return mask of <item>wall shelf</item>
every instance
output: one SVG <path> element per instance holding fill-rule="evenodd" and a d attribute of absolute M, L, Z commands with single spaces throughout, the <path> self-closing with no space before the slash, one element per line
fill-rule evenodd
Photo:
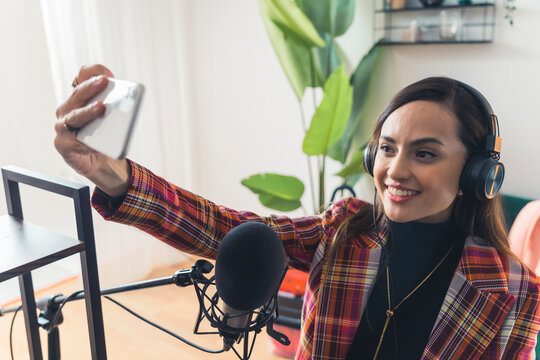
<path fill-rule="evenodd" d="M 421 7 L 420 1 L 408 0 L 403 8 L 393 9 L 384 8 L 385 0 L 374 0 L 373 25 L 373 31 L 374 41 L 382 45 L 418 45 L 441 44 L 484 44 L 493 42 L 495 25 L 495 12 L 496 6 L 494 2 L 476 2 L 465 5 L 458 4 L 456 0 L 448 0 L 440 6 Z"/>
<path fill-rule="evenodd" d="M 394 13 L 414 11 L 434 11 L 448 9 L 463 9 L 476 8 L 491 7 L 495 7 L 495 3 L 484 2 L 480 3 L 474 3 L 467 5 L 458 5 L 460 4 L 448 5 L 435 6 L 425 7 L 406 7 L 399 9 L 380 9 L 374 11 L 377 13 Z"/>

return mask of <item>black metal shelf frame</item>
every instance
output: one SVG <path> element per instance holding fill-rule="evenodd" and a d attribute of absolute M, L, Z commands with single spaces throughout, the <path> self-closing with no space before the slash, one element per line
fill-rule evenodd
<path fill-rule="evenodd" d="M 24 229 L 29 226 L 23 220 L 23 216 L 19 185 L 21 183 L 57 194 L 73 198 L 78 239 L 85 245 L 76 249 L 80 254 L 81 267 L 89 335 L 92 359 L 99 360 L 107 359 L 100 291 L 90 199 L 89 187 L 68 181 L 14 166 L 7 166 L 2 168 L 2 174 L 9 216 Z M 58 254 L 47 254 L 41 258 L 39 253 L 35 262 L 25 267 L 17 268 L 16 272 L 12 272 L 10 276 L 18 276 L 29 351 L 31 360 L 42 360 L 43 358 L 39 333 L 39 326 L 36 314 L 36 307 L 31 272 L 36 266 L 43 265 L 59 259 Z M 72 253 L 71 249 L 67 255 Z"/>
<path fill-rule="evenodd" d="M 421 11 L 423 12 L 428 11 L 438 11 L 446 9 L 459 9 L 476 8 L 491 7 L 495 7 L 495 3 L 487 2 L 481 3 L 476 3 L 460 5 L 446 5 L 423 7 L 407 7 L 399 9 L 378 9 L 374 11 L 377 13 L 396 13 L 400 12 Z"/>
<path fill-rule="evenodd" d="M 486 2 L 466 4 L 457 4 L 423 7 L 407 7 L 399 9 L 382 9 L 382 0 L 373 0 L 373 41 L 377 42 L 381 45 L 420 45 L 443 44 L 485 44 L 493 42 L 495 25 L 495 12 L 496 6 L 495 2 Z M 472 29 L 473 35 L 476 28 L 476 36 L 459 40 L 439 40 L 432 38 L 422 39 L 415 41 L 400 41 L 395 39 L 396 31 L 401 31 L 408 28 L 408 26 L 402 25 L 394 25 L 396 20 L 403 14 L 408 13 L 430 13 L 439 12 L 446 9 L 461 11 L 461 19 L 465 18 L 465 14 L 470 10 L 475 12 L 482 11 L 479 21 L 471 22 L 465 22 L 461 24 L 461 29 Z M 436 29 L 439 25 L 437 24 L 423 24 L 421 27 L 424 31 Z M 377 21 L 380 16 L 384 17 L 383 21 Z M 383 32 L 384 36 L 381 38 L 380 33 Z M 416 17 L 420 19 L 421 15 Z"/>

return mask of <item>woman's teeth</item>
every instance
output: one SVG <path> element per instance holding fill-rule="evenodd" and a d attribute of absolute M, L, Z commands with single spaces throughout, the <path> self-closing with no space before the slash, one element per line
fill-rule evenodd
<path fill-rule="evenodd" d="M 417 191 L 413 191 L 403 190 L 392 187 L 388 187 L 389 192 L 393 195 L 396 196 L 410 196 L 420 193 Z"/>

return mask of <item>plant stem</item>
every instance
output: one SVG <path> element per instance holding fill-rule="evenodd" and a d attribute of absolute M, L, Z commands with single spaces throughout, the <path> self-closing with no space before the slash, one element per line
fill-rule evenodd
<path fill-rule="evenodd" d="M 312 201 L 312 204 L 314 208 L 316 203 L 314 190 L 313 177 L 312 168 L 310 158 L 307 154 L 306 157 L 308 168 L 308 176 L 310 185 L 310 189 Z M 307 131 L 307 129 L 305 121 L 305 117 L 303 109 L 301 102 L 299 102 L 300 111 L 303 129 L 304 131 L 304 135 Z"/>
<path fill-rule="evenodd" d="M 319 214 L 323 208 L 325 204 L 325 165 L 326 157 L 324 154 L 322 157 L 322 165 L 321 169 L 319 173 L 319 187 L 320 185 L 319 194 Z"/>
<path fill-rule="evenodd" d="M 312 95 L 313 105 L 316 110 L 317 104 L 317 103 L 315 91 L 316 86 L 315 85 L 315 71 L 314 58 L 312 50 L 308 49 L 310 58 L 310 79 L 312 90 Z"/>
<path fill-rule="evenodd" d="M 313 50 L 308 48 L 307 49 L 309 54 L 310 60 L 310 73 L 312 92 L 313 105 L 316 113 L 317 105 L 317 103 L 315 91 L 316 86 L 315 85 L 315 60 L 313 54 Z M 321 213 L 317 207 L 316 202 L 314 196 L 313 197 L 313 201 L 314 211 L 317 214 Z M 321 166 L 319 161 L 317 161 L 318 168 L 319 174 L 321 171 Z M 314 189 L 313 185 L 312 184 L 312 189 Z M 320 188 L 319 190 L 319 196 L 320 194 Z"/>
<path fill-rule="evenodd" d="M 331 57 L 333 45 L 334 38 L 331 34 L 328 47 L 327 64 L 327 74 L 326 78 L 328 78 L 331 74 L 332 69 L 331 68 Z"/>

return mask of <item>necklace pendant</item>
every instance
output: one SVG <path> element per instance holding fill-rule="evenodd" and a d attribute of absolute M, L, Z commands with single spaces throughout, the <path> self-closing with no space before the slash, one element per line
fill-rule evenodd
<path fill-rule="evenodd" d="M 392 317 L 394 315 L 393 311 L 389 310 L 386 310 L 386 314 L 388 318 Z"/>

